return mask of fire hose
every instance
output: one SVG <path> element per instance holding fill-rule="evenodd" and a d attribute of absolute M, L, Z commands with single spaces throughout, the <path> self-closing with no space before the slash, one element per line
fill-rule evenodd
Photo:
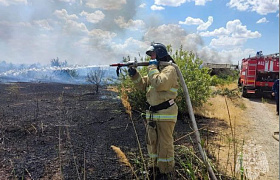
<path fill-rule="evenodd" d="M 200 135 L 195 118 L 191 102 L 187 86 L 185 82 L 182 74 L 179 68 L 175 63 L 169 62 L 165 62 L 159 61 L 160 65 L 165 65 L 165 66 L 169 65 L 173 66 L 176 70 L 177 75 L 179 78 L 180 82 L 182 86 L 185 97 L 186 105 L 187 103 L 188 110 L 192 124 L 192 127 L 194 131 L 196 140 L 198 147 L 200 153 L 206 166 L 211 179 L 216 180 L 218 180 L 217 179 L 211 166 L 208 160 L 208 158 L 204 150 L 201 145 L 201 140 Z M 149 62 L 139 62 L 135 61 L 135 62 L 122 63 L 112 64 L 109 66 L 117 66 L 117 76 L 119 73 L 120 68 L 124 66 L 131 67 L 144 66 L 148 66 L 149 64 Z"/>

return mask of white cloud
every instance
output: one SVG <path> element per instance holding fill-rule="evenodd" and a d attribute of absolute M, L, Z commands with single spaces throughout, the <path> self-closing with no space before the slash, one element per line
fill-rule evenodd
<path fill-rule="evenodd" d="M 256 38 L 261 37 L 261 35 L 258 31 L 252 32 L 251 30 L 247 30 L 247 27 L 242 25 L 241 21 L 238 19 L 237 19 L 233 21 L 229 21 L 226 26 L 226 30 L 227 29 L 232 33 L 232 37 L 241 38 Z"/>
<path fill-rule="evenodd" d="M 202 20 L 198 18 L 187 17 L 183 23 L 183 21 L 179 21 L 179 24 L 192 25 L 200 25 L 204 23 L 203 20 Z"/>
<path fill-rule="evenodd" d="M 143 20 L 128 20 L 128 22 L 125 21 L 124 17 L 120 16 L 118 18 L 114 19 L 115 22 L 119 27 L 132 30 L 140 30 L 144 28 L 145 26 L 145 24 Z"/>
<path fill-rule="evenodd" d="M 232 37 L 241 38 L 256 38 L 261 37 L 261 35 L 258 31 L 252 32 L 251 30 L 247 30 L 247 27 L 243 25 L 242 25 L 241 21 L 237 19 L 237 20 L 227 22 L 226 27 L 227 28 L 222 27 L 211 32 L 207 31 L 208 32 L 201 32 L 200 35 L 205 37 L 214 36 L 222 36 L 231 35 Z"/>
<path fill-rule="evenodd" d="M 100 9 L 110 10 L 115 9 L 115 10 L 117 9 L 121 9 L 122 5 L 126 4 L 126 0 L 117 0 L 119 1 L 111 0 L 84 0 L 86 1 L 86 5 L 89 7 L 97 9 L 99 8 Z"/>
<path fill-rule="evenodd" d="M 28 1 L 27 3 L 27 0 L 0 0 L 0 5 L 8 6 L 12 5 L 16 5 L 23 4 L 27 5 Z"/>
<path fill-rule="evenodd" d="M 72 35 L 74 38 L 74 35 L 79 36 L 86 35 L 88 32 L 88 30 L 85 24 L 84 23 L 80 23 L 74 20 L 78 20 L 79 19 L 77 15 L 76 14 L 72 14 L 70 16 L 67 11 L 68 10 L 63 9 L 61 10 L 56 10 L 53 14 L 57 16 L 60 19 L 66 20 L 60 24 L 62 27 L 63 33 L 68 35 Z"/>
<path fill-rule="evenodd" d="M 218 29 L 213 30 L 215 31 L 210 32 L 208 31 L 204 32 L 200 32 L 199 34 L 204 37 L 217 36 L 223 36 L 231 34 L 229 33 L 231 32 L 223 27 L 222 27 Z"/>
<path fill-rule="evenodd" d="M 235 8 L 240 11 L 253 11 L 259 13 L 257 14 L 265 15 L 269 13 L 274 13 L 278 11 L 279 9 L 279 1 L 277 0 L 230 0 L 230 2 L 226 5 L 232 8 Z"/>
<path fill-rule="evenodd" d="M 213 18 L 214 17 L 210 16 L 208 17 L 208 21 L 199 25 L 197 29 L 197 30 L 202 31 L 203 30 L 207 30 L 209 26 L 211 26 L 213 22 Z"/>
<path fill-rule="evenodd" d="M 172 6 L 177 7 L 186 2 L 186 0 L 155 0 L 155 5 L 170 6 Z"/>
<path fill-rule="evenodd" d="M 32 22 L 35 22 L 33 23 L 44 29 L 49 30 L 53 30 L 53 29 L 50 25 L 48 21 L 49 20 L 37 20 Z"/>
<path fill-rule="evenodd" d="M 186 1 L 189 2 L 194 1 L 195 3 L 195 5 L 199 6 L 197 5 L 203 6 L 205 5 L 207 1 L 213 1 L 211 0 L 155 0 L 155 5 L 167 6 L 171 6 L 176 7 L 180 6 L 186 2 Z"/>
<path fill-rule="evenodd" d="M 205 22 L 199 18 L 196 18 L 188 17 L 184 20 L 186 21 L 179 21 L 179 24 L 190 25 L 200 25 L 197 28 L 197 30 L 201 31 L 203 30 L 207 30 L 210 25 L 211 27 L 211 25 L 213 22 L 213 18 L 214 17 L 210 16 L 209 15 L 208 20 L 209 21 Z"/>
<path fill-rule="evenodd" d="M 139 5 L 139 8 L 145 8 L 146 7 L 146 3 L 143 3 Z"/>
<path fill-rule="evenodd" d="M 248 39 L 253 38 L 257 38 L 261 37 L 261 34 L 257 31 L 253 32 L 250 30 L 248 30 L 246 26 L 242 25 L 241 21 L 237 19 L 232 21 L 227 22 L 226 27 L 227 28 L 222 27 L 211 32 L 207 31 L 208 32 L 201 32 L 200 35 L 206 37 L 212 36 L 216 36 L 219 38 L 215 38 L 211 40 L 210 46 L 212 47 L 219 48 L 219 47 L 228 48 L 239 47 L 243 45 Z"/>
<path fill-rule="evenodd" d="M 230 0 L 229 4 L 228 2 L 227 5 L 228 6 L 232 8 L 236 8 L 241 11 L 244 11 L 248 9 L 249 7 L 249 2 L 248 4 L 247 0 L 243 1 L 245 0 L 242 1 L 238 0 Z"/>
<path fill-rule="evenodd" d="M 83 23 L 79 23 L 75 21 L 71 20 L 67 20 L 64 25 L 63 28 L 64 33 L 69 35 L 74 36 L 74 35 L 77 36 L 87 35 L 88 31 L 88 30 L 85 24 Z"/>
<path fill-rule="evenodd" d="M 248 39 L 243 38 L 239 38 L 227 36 L 221 36 L 219 37 L 217 38 L 219 39 L 215 39 L 215 38 L 211 40 L 210 45 L 211 47 L 218 48 L 222 47 L 225 48 L 230 48 L 239 47 L 243 45 L 247 40 Z"/>
<path fill-rule="evenodd" d="M 78 16 L 74 14 L 70 15 L 68 15 L 68 12 L 64 9 L 60 10 L 56 10 L 54 13 L 54 15 L 56 15 L 59 19 L 70 20 L 74 20 L 78 19 Z"/>
<path fill-rule="evenodd" d="M 256 22 L 257 24 L 261 23 L 265 23 L 270 22 L 265 18 L 267 17 L 265 17 L 260 19 Z"/>
<path fill-rule="evenodd" d="M 164 10 L 165 8 L 161 6 L 153 5 L 151 6 L 151 10 L 155 10 L 153 11 L 158 10 Z"/>
<path fill-rule="evenodd" d="M 211 0 L 193 0 L 195 1 L 195 5 L 199 5 L 204 6 L 205 5 L 207 1 L 213 1 Z"/>
<path fill-rule="evenodd" d="M 75 0 L 58 0 L 60 1 L 69 3 L 73 3 L 77 1 Z"/>
<path fill-rule="evenodd" d="M 103 20 L 105 16 L 103 12 L 99 10 L 95 11 L 94 13 L 90 13 L 83 11 L 80 13 L 80 16 L 85 16 L 88 22 L 93 23 L 97 23 L 102 20 Z"/>

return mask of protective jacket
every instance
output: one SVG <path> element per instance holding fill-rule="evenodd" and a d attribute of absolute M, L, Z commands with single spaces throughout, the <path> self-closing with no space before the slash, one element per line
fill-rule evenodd
<path fill-rule="evenodd" d="M 146 95 L 147 101 L 151 106 L 155 106 L 169 100 L 177 98 L 177 92 L 179 87 L 178 83 L 178 79 L 177 75 L 176 70 L 173 66 L 169 65 L 170 66 L 160 66 L 158 70 L 156 65 L 149 65 L 148 68 L 148 75 L 143 77 L 137 72 L 132 78 L 132 80 L 136 85 L 137 88 L 141 90 L 146 90 Z M 169 121 L 176 122 L 177 118 L 178 108 L 176 104 L 166 109 L 161 110 L 153 114 L 153 121 Z M 149 118 L 150 116 L 150 111 L 146 111 L 146 117 Z"/>
<path fill-rule="evenodd" d="M 275 97 L 278 98 L 279 98 L 279 79 L 275 80 L 275 81 L 273 85 L 272 90 L 275 94 Z"/>
<path fill-rule="evenodd" d="M 273 85 L 272 90 L 275 94 L 276 108 L 277 113 L 279 116 L 279 79 L 275 80 L 275 81 Z"/>
<path fill-rule="evenodd" d="M 168 173 L 172 171 L 174 167 L 175 163 L 174 158 L 173 131 L 177 120 L 178 108 L 175 102 L 170 107 L 153 112 L 148 109 L 146 112 L 147 126 L 147 132 L 146 136 L 147 148 L 149 155 L 152 161 L 152 166 L 157 165 L 161 173 Z M 156 106 L 164 102 L 173 102 L 177 95 L 177 91 L 179 86 L 177 81 L 178 77 L 177 76 L 176 70 L 172 65 L 167 66 L 163 66 L 158 68 L 156 65 L 149 65 L 148 68 L 148 76 L 143 77 L 137 72 L 132 78 L 132 80 L 135 84 L 138 89 L 142 90 L 146 90 L 146 95 L 147 101 L 150 106 Z"/>

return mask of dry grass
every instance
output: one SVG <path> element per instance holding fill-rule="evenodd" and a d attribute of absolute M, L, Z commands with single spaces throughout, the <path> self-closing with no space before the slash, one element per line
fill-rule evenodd
<path fill-rule="evenodd" d="M 195 113 L 196 114 L 204 116 L 204 117 L 213 118 L 224 120 L 229 124 L 230 124 L 228 110 L 227 112 L 227 107 L 229 110 L 231 119 L 236 126 L 243 125 L 244 125 L 243 120 L 245 106 L 242 98 L 232 98 L 227 100 L 227 104 L 225 101 L 225 97 L 220 95 L 216 95 L 216 96 L 210 98 L 202 107 L 196 108 L 194 109 Z M 238 86 L 234 83 L 232 84 L 228 84 L 230 85 L 216 87 L 216 89 L 228 88 L 229 90 L 236 89 L 237 87 Z"/>
<path fill-rule="evenodd" d="M 118 89 L 118 87 L 116 86 L 108 86 L 107 85 L 106 90 L 114 92 L 119 92 Z"/>
<path fill-rule="evenodd" d="M 122 103 L 126 110 L 126 113 L 129 114 L 130 120 L 132 124 L 135 134 L 137 142 L 140 155 L 142 160 L 143 166 L 142 168 L 146 171 L 147 171 L 147 169 L 144 158 L 141 148 L 141 146 L 138 135 L 135 125 L 132 118 L 132 113 L 131 104 L 130 106 L 128 95 L 126 94 L 126 90 L 124 86 L 121 89 L 121 99 Z M 134 174 L 137 179 L 136 173 L 133 171 Z M 146 175 L 147 177 L 147 174 Z"/>
<path fill-rule="evenodd" d="M 133 168 L 132 166 L 129 162 L 129 161 L 126 156 L 121 150 L 120 148 L 113 145 L 111 147 L 115 152 L 120 162 L 124 164 L 126 166 L 130 167 L 133 172 Z"/>
<path fill-rule="evenodd" d="M 213 146 L 217 143 L 218 147 L 212 147 L 212 148 L 216 149 L 213 154 L 217 159 L 218 163 L 218 167 L 220 170 L 233 177 L 236 177 L 236 160 L 238 156 L 239 149 L 241 148 L 240 140 L 236 137 L 236 129 L 240 126 L 246 125 L 244 120 L 245 114 L 245 103 L 243 99 L 237 96 L 235 97 L 227 97 L 227 95 L 216 95 L 210 98 L 207 103 L 205 103 L 202 107 L 195 109 L 195 114 L 201 115 L 205 117 L 218 119 L 227 123 L 229 127 L 227 130 L 219 131 L 218 134 L 218 138 L 213 144 Z M 226 88 L 229 90 L 233 90 L 238 88 L 236 82 L 228 85 L 215 87 L 215 91 L 222 90 Z"/>
<path fill-rule="evenodd" d="M 17 84 L 15 83 L 10 86 L 6 88 L 6 92 L 7 90 L 14 98 L 18 99 L 18 98 L 20 94 L 20 86 Z"/>
<path fill-rule="evenodd" d="M 121 99 L 122 103 L 126 110 L 126 113 L 129 114 L 130 118 L 131 119 L 132 119 L 132 115 L 131 106 L 128 99 L 128 95 L 124 92 L 126 92 L 125 87 L 122 87 L 121 91 L 122 91 Z"/>
<path fill-rule="evenodd" d="M 119 160 L 119 162 L 130 168 L 131 172 L 133 173 L 136 179 L 138 179 L 136 172 L 135 172 L 133 167 L 130 163 L 125 154 L 125 153 L 122 152 L 120 148 L 113 145 L 110 147 L 113 149 L 117 156 Z"/>

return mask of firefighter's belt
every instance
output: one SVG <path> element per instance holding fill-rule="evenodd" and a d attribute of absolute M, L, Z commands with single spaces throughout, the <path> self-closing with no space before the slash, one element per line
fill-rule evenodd
<path fill-rule="evenodd" d="M 169 99 L 171 100 L 168 100 L 155 106 L 152 106 L 147 102 L 146 101 L 147 107 L 146 106 L 147 109 L 148 110 L 155 113 L 160 110 L 166 109 L 170 107 L 175 104 L 175 103 L 174 99 Z"/>

